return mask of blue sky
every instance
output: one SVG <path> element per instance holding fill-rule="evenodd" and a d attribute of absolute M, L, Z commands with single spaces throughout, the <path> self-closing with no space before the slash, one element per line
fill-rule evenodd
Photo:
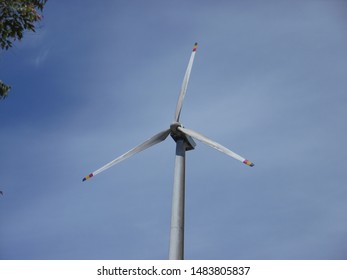
<path fill-rule="evenodd" d="M 168 128 L 173 119 L 177 98 L 193 44 L 199 44 L 181 117 L 183 125 L 200 132 L 254 162 L 256 167 L 250 168 L 198 142 L 195 150 L 187 153 L 185 259 L 347 259 L 347 178 L 344 162 L 347 156 L 346 104 L 347 32 L 347 3 L 343 1 L 105 1 L 48 1 L 37 33 L 27 33 L 23 41 L 15 43 L 13 48 L 0 54 L 0 79 L 13 86 L 10 96 L 0 103 L 0 186 L 4 194 L 0 199 L 0 259 L 168 259 L 168 250 L 175 144 L 171 138 L 127 160 L 86 182 L 80 181 L 83 177 L 161 130 Z"/>

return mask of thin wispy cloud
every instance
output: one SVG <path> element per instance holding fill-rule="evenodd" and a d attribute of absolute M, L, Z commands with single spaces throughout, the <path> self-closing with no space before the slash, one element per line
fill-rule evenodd
<path fill-rule="evenodd" d="M 36 56 L 34 60 L 34 64 L 36 67 L 40 67 L 43 63 L 44 64 L 47 59 L 49 55 L 49 51 L 50 50 L 46 49 L 44 50 L 43 50 Z"/>

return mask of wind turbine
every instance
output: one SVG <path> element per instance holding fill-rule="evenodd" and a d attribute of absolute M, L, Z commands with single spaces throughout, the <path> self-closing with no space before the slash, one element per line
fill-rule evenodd
<path fill-rule="evenodd" d="M 183 259 L 184 253 L 184 209 L 185 187 L 185 155 L 186 151 L 193 150 L 196 144 L 192 138 L 196 139 L 229 156 L 249 166 L 255 166 L 252 162 L 244 158 L 218 143 L 193 130 L 183 127 L 180 121 L 180 116 L 183 103 L 186 93 L 189 79 L 193 63 L 197 48 L 197 43 L 195 43 L 184 77 L 176 107 L 174 120 L 168 129 L 164 130 L 153 136 L 141 144 L 137 146 L 83 178 L 83 181 L 89 179 L 116 164 L 148 148 L 165 140 L 169 133 L 176 143 L 176 151 L 175 164 L 172 206 L 169 252 L 169 259 Z"/>

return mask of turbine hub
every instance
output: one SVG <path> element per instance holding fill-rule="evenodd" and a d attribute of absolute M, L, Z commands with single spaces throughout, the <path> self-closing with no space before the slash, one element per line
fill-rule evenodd
<path fill-rule="evenodd" d="M 178 136 L 182 135 L 183 136 L 184 134 L 178 130 L 178 127 L 182 127 L 181 123 L 177 122 L 173 122 L 170 126 L 171 134 L 173 134 Z"/>

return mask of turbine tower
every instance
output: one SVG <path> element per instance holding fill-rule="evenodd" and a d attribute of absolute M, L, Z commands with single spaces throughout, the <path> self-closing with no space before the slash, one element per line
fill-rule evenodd
<path fill-rule="evenodd" d="M 196 144 L 193 139 L 198 140 L 227 155 L 249 166 L 255 166 L 252 162 L 244 158 L 218 143 L 195 131 L 184 127 L 180 122 L 180 116 L 185 96 L 192 67 L 198 44 L 195 42 L 184 77 L 176 107 L 174 120 L 168 129 L 164 130 L 153 136 L 141 144 L 137 146 L 83 178 L 83 181 L 89 179 L 116 164 L 148 148 L 165 140 L 169 133 L 176 143 L 176 148 L 175 165 L 173 191 L 172 204 L 171 225 L 170 230 L 169 259 L 180 260 L 184 259 L 184 211 L 185 189 L 185 153 L 195 148 Z"/>

